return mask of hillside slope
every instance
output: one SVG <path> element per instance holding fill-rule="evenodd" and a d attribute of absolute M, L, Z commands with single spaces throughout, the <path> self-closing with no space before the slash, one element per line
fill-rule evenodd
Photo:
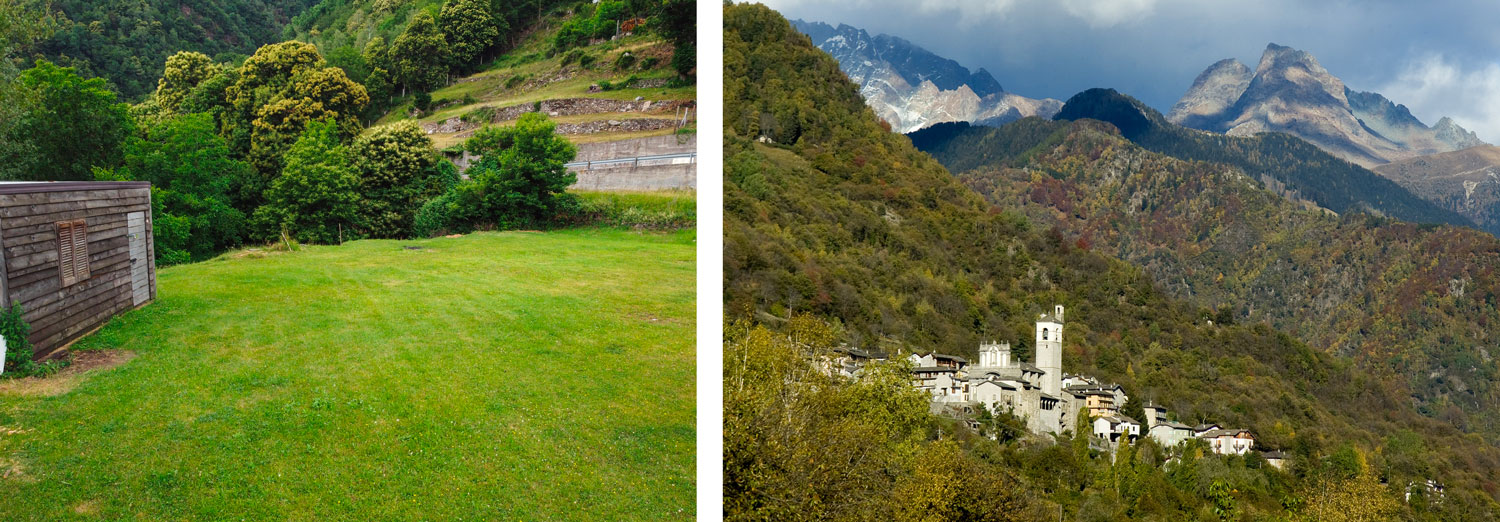
<path fill-rule="evenodd" d="M 980 339 L 1018 339 L 1018 358 L 1030 357 L 1029 329 L 1036 312 L 1051 302 L 1069 306 L 1070 333 L 1064 348 L 1064 368 L 1119 382 L 1133 393 L 1166 405 L 1183 417 L 1251 427 L 1269 447 L 1296 448 L 1300 462 L 1291 474 L 1267 476 L 1256 470 L 1231 479 L 1247 516 L 1287 516 L 1285 503 L 1317 476 L 1320 463 L 1338 447 L 1359 447 L 1392 483 L 1437 473 L 1451 486 L 1442 511 L 1482 516 L 1496 507 L 1480 485 L 1496 479 L 1494 449 L 1412 409 L 1405 396 L 1337 356 L 1319 352 L 1264 325 L 1213 324 L 1213 312 L 1157 291 L 1145 271 L 1082 246 L 1061 229 L 1034 225 L 1018 212 L 984 202 L 904 137 L 889 133 L 831 59 L 774 12 L 760 5 L 728 5 L 725 12 L 725 309 L 730 321 L 780 329 L 790 344 L 804 343 L 800 313 L 832 323 L 837 342 L 898 352 L 933 350 L 972 357 Z M 917 454 L 916 472 L 906 460 L 887 463 L 870 447 L 909 421 L 906 411 L 881 401 L 901 399 L 901 391 L 854 387 L 861 402 L 827 404 L 832 416 L 791 427 L 778 420 L 808 413 L 787 379 L 804 380 L 819 390 L 857 385 L 818 381 L 815 373 L 762 364 L 806 365 L 807 351 L 774 360 L 757 359 L 726 332 L 726 377 L 726 520 L 777 517 L 888 519 L 912 472 L 931 479 L 954 470 L 921 466 L 959 435 L 931 430 L 922 441 L 904 441 L 906 454 Z M 1029 501 L 1056 503 L 1041 513 L 1049 519 L 1061 510 L 1078 519 L 1083 504 L 1117 506 L 1119 516 L 1181 520 L 1208 513 L 1207 486 L 1168 481 L 1161 464 L 1142 460 L 1134 469 L 1151 484 L 1136 488 L 1087 479 L 1106 458 L 1075 457 L 1067 448 L 996 446 L 986 439 L 968 447 L 986 463 L 958 472 L 965 480 L 993 476 L 1002 491 L 1034 492 Z M 955 490 L 923 488 L 934 509 L 953 509 Z M 769 378 L 772 388 L 749 390 L 745 377 Z M 1387 442 L 1403 432 L 1420 441 L 1414 446 Z M 1007 516 L 1023 520 L 1030 505 L 1020 502 Z M 1419 461 L 1407 461 L 1407 448 L 1421 448 Z M 816 439 L 831 432 L 851 438 Z"/>
<path fill-rule="evenodd" d="M 1490 233 L 1500 236 L 1500 146 L 1482 145 L 1455 151 L 1401 160 L 1375 167 L 1373 171 L 1402 185 L 1418 196 L 1465 216 Z"/>
<path fill-rule="evenodd" d="M 586 45 L 561 53 L 553 52 L 553 38 L 561 26 L 574 15 L 564 12 L 547 15 L 525 30 L 514 47 L 482 71 L 459 79 L 430 93 L 431 105 L 420 111 L 411 99 L 401 102 L 379 119 L 379 124 L 411 119 L 422 125 L 440 149 L 459 144 L 485 124 L 511 125 L 524 112 L 539 111 L 558 122 L 558 132 L 576 143 L 606 142 L 692 131 L 696 117 L 696 85 L 674 81 L 676 74 L 670 64 L 673 46 L 655 34 L 644 31 Z"/>

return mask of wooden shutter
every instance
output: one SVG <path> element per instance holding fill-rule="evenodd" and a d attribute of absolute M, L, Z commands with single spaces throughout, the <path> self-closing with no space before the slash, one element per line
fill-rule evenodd
<path fill-rule="evenodd" d="M 88 279 L 90 274 L 86 224 L 85 219 L 57 222 L 59 262 L 59 272 L 63 287 L 69 286 Z"/>

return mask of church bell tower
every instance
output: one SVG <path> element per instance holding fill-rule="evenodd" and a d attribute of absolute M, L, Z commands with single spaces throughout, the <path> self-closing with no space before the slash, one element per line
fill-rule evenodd
<path fill-rule="evenodd" d="M 1041 389 L 1044 393 L 1057 397 L 1061 397 L 1062 366 L 1061 362 L 1064 306 L 1056 305 L 1051 314 L 1042 314 L 1036 323 L 1035 365 L 1046 373 L 1042 377 Z"/>

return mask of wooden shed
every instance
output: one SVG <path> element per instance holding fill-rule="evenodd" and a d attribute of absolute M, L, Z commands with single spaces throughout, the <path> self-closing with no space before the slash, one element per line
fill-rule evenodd
<path fill-rule="evenodd" d="M 148 303 L 156 297 L 153 236 L 151 223 L 150 184 L 146 182 L 0 182 L 0 275 L 0 304 L 20 303 L 31 329 L 30 337 L 38 360 L 58 356 L 69 343 L 93 331 L 116 315 Z"/>

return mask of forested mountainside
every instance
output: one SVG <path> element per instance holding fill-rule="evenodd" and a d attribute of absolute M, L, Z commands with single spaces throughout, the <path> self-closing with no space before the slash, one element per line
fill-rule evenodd
<path fill-rule="evenodd" d="M 154 90 L 166 58 L 179 51 L 197 51 L 226 62 L 247 56 L 264 44 L 280 41 L 285 24 L 318 0 L 235 0 L 227 2 L 204 0 L 171 1 L 161 0 L 52 0 L 38 3 L 48 14 L 51 35 L 17 53 L 28 62 L 43 58 L 63 66 L 76 68 L 84 78 L 97 76 L 106 78 L 125 100 L 138 101 Z"/>
<path fill-rule="evenodd" d="M 1306 200 L 1337 213 L 1370 212 L 1418 223 L 1445 223 L 1473 226 L 1472 222 L 1454 212 L 1417 197 L 1396 183 L 1361 167 L 1338 158 L 1303 140 L 1288 134 L 1272 132 L 1249 137 L 1229 136 L 1190 129 L 1167 122 L 1160 113 L 1129 97 L 1110 89 L 1090 89 L 1072 97 L 1054 119 L 1069 120 L 1086 117 L 1110 122 L 1118 128 L 1124 137 L 1147 149 L 1182 159 L 1217 162 L 1240 168 L 1289 198 Z M 961 165 L 952 165 L 955 171 L 968 170 Z"/>
<path fill-rule="evenodd" d="M 1059 227 L 1071 240 L 1144 267 L 1163 290 L 1206 307 L 1228 307 L 1237 321 L 1268 323 L 1330 353 L 1353 356 L 1377 374 L 1394 378 L 1392 385 L 1425 413 L 1500 441 L 1500 391 L 1493 384 L 1500 371 L 1487 349 L 1496 345 L 1500 313 L 1500 242 L 1489 234 L 1464 227 L 1419 225 L 1361 214 L 1332 215 L 1298 206 L 1263 189 L 1261 183 L 1237 168 L 1215 163 L 1184 161 L 1144 150 L 1119 136 L 1114 127 L 1086 119 L 1076 124 L 1029 119 L 999 129 L 950 127 L 913 139 L 945 164 L 953 165 L 962 180 L 997 206 L 1021 209 L 1038 225 Z"/>
<path fill-rule="evenodd" d="M 1097 251 L 1060 228 L 1032 222 L 1023 208 L 987 203 L 904 137 L 888 132 L 833 61 L 775 12 L 760 5 L 725 6 L 725 383 L 726 519 L 917 519 L 1056 520 L 1142 519 L 1146 520 L 1299 518 L 1330 510 L 1366 517 L 1494 519 L 1495 448 L 1416 411 L 1407 395 L 1338 355 L 1321 352 L 1266 325 L 1214 320 L 1222 313 L 1158 291 L 1146 271 Z M 845 380 L 814 371 L 807 360 L 837 346 L 974 355 L 979 339 L 1013 340 L 1022 359 L 1030 357 L 1029 327 L 1036 313 L 1054 302 L 1068 306 L 1070 332 L 1064 347 L 1064 368 L 1121 383 L 1135 398 L 1155 400 L 1189 422 L 1209 419 L 1254 430 L 1266 446 L 1295 454 L 1288 472 L 1276 471 L 1255 458 L 1206 456 L 1201 450 L 1166 450 L 1147 442 L 1114 458 L 1090 451 L 1085 436 L 1050 442 L 1006 437 L 993 441 L 929 415 L 925 395 L 914 394 L 901 365 L 877 366 L 861 380 Z M 1410 503 L 1401 501 L 1408 484 L 1436 476 L 1449 486 L 1441 500 L 1418 493 Z"/>

